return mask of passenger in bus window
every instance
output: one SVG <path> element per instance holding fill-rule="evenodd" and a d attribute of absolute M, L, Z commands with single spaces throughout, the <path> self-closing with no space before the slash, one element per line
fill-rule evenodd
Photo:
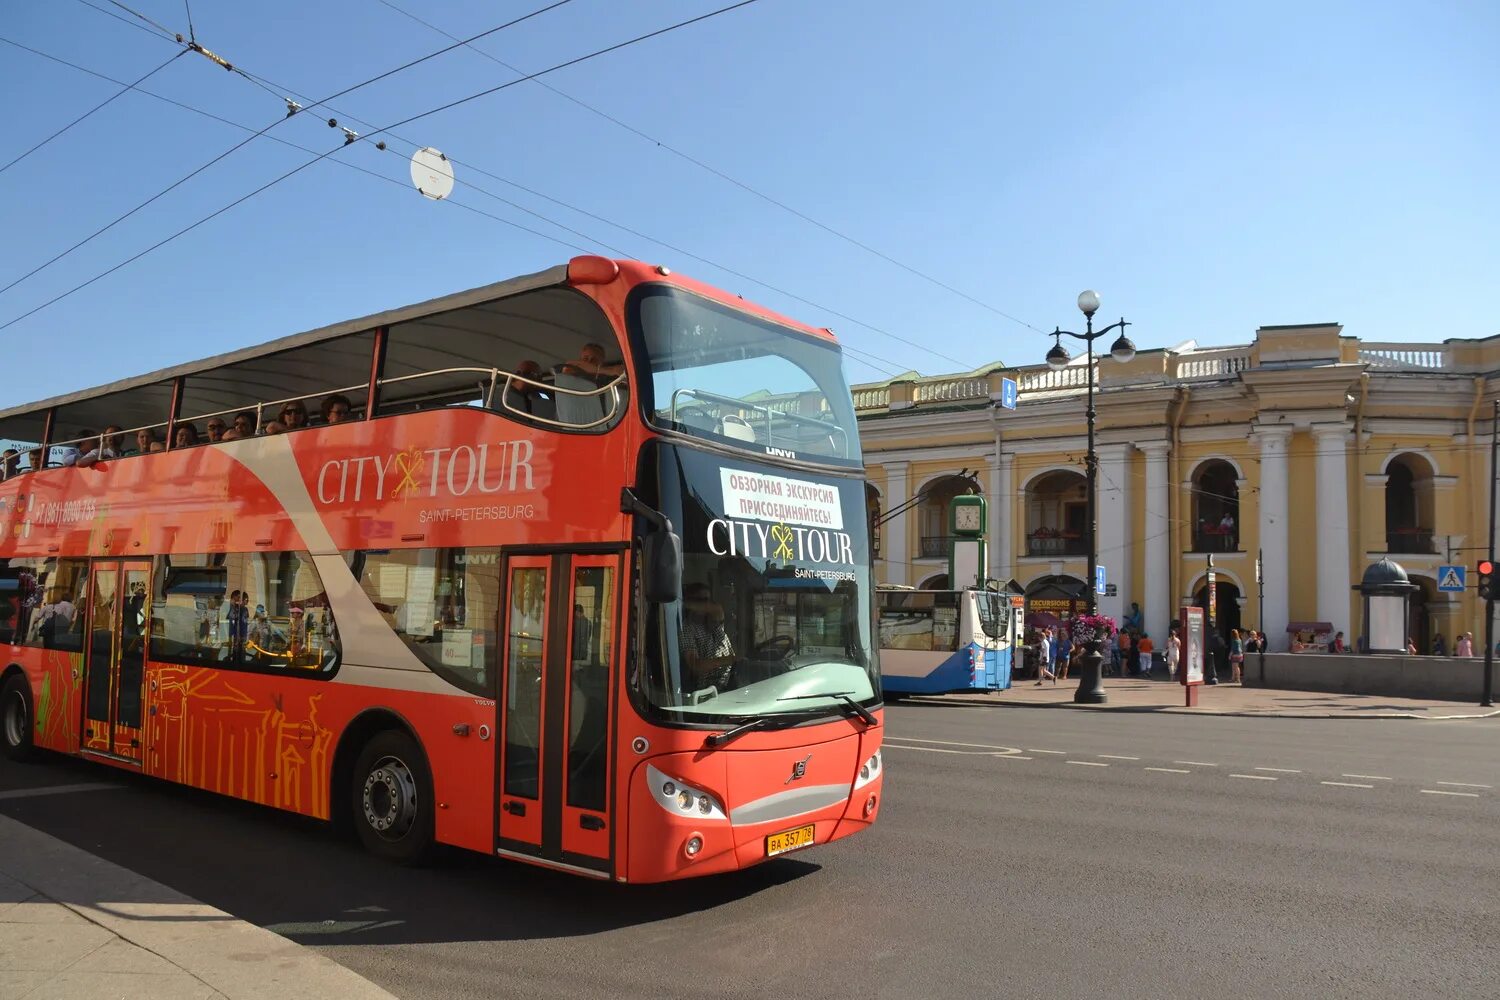
<path fill-rule="evenodd" d="M 79 467 L 90 467 L 101 461 L 115 458 L 121 456 L 123 449 L 123 430 L 117 425 L 111 425 L 106 428 L 104 433 L 94 447 L 79 457 L 76 463 Z"/>
<path fill-rule="evenodd" d="M 166 451 L 165 442 L 153 440 L 150 444 L 149 449 L 149 453 L 161 453 Z"/>
<path fill-rule="evenodd" d="M 155 441 L 155 434 L 152 428 L 141 428 L 135 432 L 135 447 L 125 450 L 124 455 L 128 456 L 149 454 L 152 450 L 151 446 Z"/>
<path fill-rule="evenodd" d="M 69 444 L 61 447 L 62 453 L 59 464 L 65 467 L 70 467 L 76 464 L 82 453 L 82 448 L 91 448 L 97 446 L 98 440 L 97 434 L 89 428 L 80 432 L 77 445 Z"/>
<path fill-rule="evenodd" d="M 254 435 L 257 421 L 255 414 L 248 411 L 237 413 L 233 419 L 233 428 L 241 438 L 246 438 Z"/>
<path fill-rule="evenodd" d="M 222 440 L 227 427 L 226 423 L 222 417 L 210 417 L 206 423 L 206 429 L 208 442 L 212 443 L 216 443 Z"/>
<path fill-rule="evenodd" d="M 298 399 L 285 404 L 280 413 L 280 421 L 286 430 L 296 430 L 306 428 L 308 424 L 308 414 L 305 404 Z"/>
<path fill-rule="evenodd" d="M 542 366 L 534 360 L 524 359 L 516 365 L 513 374 L 529 381 L 509 380 L 503 394 L 503 407 L 514 411 L 539 416 L 551 417 L 551 408 L 551 402 L 546 393 L 538 386 L 530 383 L 541 382 L 543 375 Z"/>
<path fill-rule="evenodd" d="M 19 460 L 19 453 L 17 449 L 7 448 L 0 456 L 0 479 L 7 479 L 15 475 L 18 470 Z"/>
<path fill-rule="evenodd" d="M 334 394 L 324 399 L 321 405 L 321 410 L 323 422 L 330 425 L 349 421 L 352 416 L 353 404 L 347 397 L 340 394 Z"/>
<path fill-rule="evenodd" d="M 45 463 L 45 453 L 46 449 L 38 447 L 29 451 L 28 456 L 28 471 L 36 471 L 42 468 Z"/>
<path fill-rule="evenodd" d="M 281 434 L 287 429 L 280 421 L 273 420 L 268 422 L 264 428 L 264 434 L 269 435 Z"/>
<path fill-rule="evenodd" d="M 229 427 L 224 432 L 220 440 L 223 442 L 227 442 L 241 439 L 242 435 L 233 427 Z"/>
<path fill-rule="evenodd" d="M 174 433 L 173 446 L 177 448 L 183 448 L 196 446 L 201 443 L 196 427 L 191 423 L 181 423 L 176 426 Z"/>

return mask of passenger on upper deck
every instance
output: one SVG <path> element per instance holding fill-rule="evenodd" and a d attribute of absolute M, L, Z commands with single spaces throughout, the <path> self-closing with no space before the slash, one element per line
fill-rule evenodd
<path fill-rule="evenodd" d="M 153 450 L 151 446 L 156 441 L 154 429 L 149 428 L 141 428 L 135 432 L 135 447 L 122 453 L 127 456 L 148 454 Z"/>
<path fill-rule="evenodd" d="M 233 428 L 241 438 L 247 438 L 255 435 L 257 421 L 255 414 L 248 411 L 237 413 L 233 419 Z"/>
<path fill-rule="evenodd" d="M 351 419 L 353 404 L 347 397 L 340 394 L 334 394 L 324 399 L 321 405 L 322 418 L 325 424 L 334 424 L 346 422 Z"/>
<path fill-rule="evenodd" d="M 215 443 L 221 441 L 227 428 L 225 420 L 221 417 L 214 416 L 207 419 L 206 426 L 207 438 L 209 443 Z"/>
<path fill-rule="evenodd" d="M 62 453 L 59 464 L 65 467 L 75 466 L 82 452 L 80 445 L 84 447 L 92 447 L 97 441 L 97 434 L 91 429 L 86 429 L 80 432 L 77 445 L 73 444 L 61 445 Z"/>
<path fill-rule="evenodd" d="M 117 425 L 111 425 L 106 428 L 104 433 L 91 449 L 78 458 L 76 465 L 80 467 L 90 467 L 101 461 L 119 457 L 123 452 L 123 435 L 122 428 Z"/>
<path fill-rule="evenodd" d="M 233 426 L 224 431 L 223 435 L 220 440 L 223 442 L 227 442 L 236 440 L 240 440 L 242 436 Z"/>
<path fill-rule="evenodd" d="M 556 367 L 555 385 L 559 388 L 580 392 L 593 390 L 607 384 L 624 371 L 622 363 L 606 363 L 604 347 L 597 343 L 588 343 L 581 348 L 579 357 Z M 557 420 L 579 426 L 588 426 L 599 422 L 607 413 L 605 401 L 597 396 L 581 396 L 559 391 L 556 395 Z"/>
<path fill-rule="evenodd" d="M 187 422 L 176 424 L 173 441 L 173 448 L 183 448 L 196 446 L 201 443 L 195 425 Z"/>
<path fill-rule="evenodd" d="M 272 420 L 267 423 L 264 428 L 264 434 L 269 435 L 281 434 L 287 429 L 280 421 Z"/>
<path fill-rule="evenodd" d="M 28 471 L 36 471 L 40 469 L 45 465 L 47 448 L 38 447 L 28 451 Z"/>
<path fill-rule="evenodd" d="M 511 410 L 550 419 L 556 414 L 552 398 L 538 386 L 530 383 L 542 381 L 543 373 L 540 363 L 526 358 L 517 364 L 513 374 L 529 381 L 509 380 L 503 394 L 503 407 Z"/>
<path fill-rule="evenodd" d="M 19 452 L 13 448 L 6 448 L 0 455 L 0 479 L 7 479 L 16 474 L 18 470 L 19 460 Z"/>
<path fill-rule="evenodd" d="M 308 414 L 305 404 L 300 400 L 293 400 L 284 404 L 279 416 L 279 420 L 285 430 L 294 430 L 303 429 L 308 426 Z"/>

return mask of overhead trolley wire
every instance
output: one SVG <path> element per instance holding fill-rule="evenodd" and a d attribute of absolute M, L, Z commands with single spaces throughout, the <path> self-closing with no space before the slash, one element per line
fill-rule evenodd
<path fill-rule="evenodd" d="M 635 126 L 548 83 L 537 81 L 539 86 L 671 154 L 717 177 L 825 232 L 986 310 L 1038 333 L 1046 332 L 1023 320 L 832 226 L 689 153 Z M 405 9 L 390 0 L 377 0 L 383 5 L 446 37 L 456 40 L 457 36 Z M 476 53 L 516 73 L 523 73 L 519 68 L 466 42 L 462 42 Z"/>
<path fill-rule="evenodd" d="M 77 250 L 237 151 L 291 117 L 294 112 L 289 107 L 287 115 L 275 120 L 187 174 L 66 249 L 1 288 L 0 294 L 4 293 Z M 316 107 L 451 50 L 457 45 L 447 47 L 339 91 L 322 100 L 314 102 L 306 107 Z M 555 2 L 474 36 L 483 37 L 530 19 L 573 1 L 555 0 Z M 114 4 L 128 10 L 123 4 Z"/>
<path fill-rule="evenodd" d="M 31 147 L 0 167 L 0 173 L 4 172 L 107 106 L 121 96 L 164 69 L 187 51 L 183 49 L 134 81 L 125 84 L 108 98 Z"/>
<path fill-rule="evenodd" d="M 316 156 L 167 237 L 129 258 L 12 319 L 0 325 L 0 330 L 6 329 L 122 268 L 313 165 L 324 160 L 357 141 L 367 141 L 374 135 L 385 133 L 391 129 L 508 88 L 531 78 L 548 74 L 700 22 L 712 17 L 752 4 L 758 0 L 739 0 L 739 2 L 643 34 L 552 66 L 526 77 L 493 87 L 407 118 L 365 136 L 351 138 L 340 145 Z M 238 148 L 267 131 L 270 126 L 234 147 Z"/>

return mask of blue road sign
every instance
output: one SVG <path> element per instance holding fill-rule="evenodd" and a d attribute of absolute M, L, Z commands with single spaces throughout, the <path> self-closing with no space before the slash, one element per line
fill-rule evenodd
<path fill-rule="evenodd" d="M 1001 394 L 1000 405 L 1004 408 L 1011 410 L 1016 410 L 1018 401 L 1018 384 L 1016 380 L 1003 377 L 1001 381 Z"/>
<path fill-rule="evenodd" d="M 1439 565 L 1437 589 L 1441 592 L 1463 592 L 1466 588 L 1466 573 L 1467 567 L 1463 565 Z"/>
<path fill-rule="evenodd" d="M 1102 596 L 1107 594 L 1106 571 L 1106 567 L 1102 565 L 1096 566 L 1095 581 L 1095 593 Z"/>

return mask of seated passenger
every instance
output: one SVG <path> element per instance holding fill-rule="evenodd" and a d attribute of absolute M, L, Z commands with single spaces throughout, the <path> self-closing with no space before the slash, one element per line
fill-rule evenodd
<path fill-rule="evenodd" d="M 305 404 L 298 399 L 285 403 L 280 413 L 279 418 L 284 430 L 292 430 L 305 429 L 308 425 L 308 414 Z"/>
<path fill-rule="evenodd" d="M 323 422 L 330 425 L 346 422 L 352 419 L 352 403 L 347 397 L 340 394 L 335 394 L 324 399 L 321 405 L 321 410 Z"/>
<path fill-rule="evenodd" d="M 722 606 L 713 600 L 709 586 L 702 582 L 688 584 L 684 589 L 682 601 L 682 620 L 679 637 L 683 666 L 683 686 L 689 690 L 700 690 L 711 686 L 723 691 L 730 686 L 736 657 L 732 642 L 724 629 L 724 612 Z"/>
<path fill-rule="evenodd" d="M 96 433 L 89 428 L 80 432 L 77 444 L 68 444 L 58 446 L 62 452 L 60 457 L 59 464 L 65 467 L 75 466 L 84 448 L 94 447 L 97 443 L 98 437 Z"/>
<path fill-rule="evenodd" d="M 161 441 L 153 440 L 150 444 L 148 449 L 149 453 L 162 453 L 166 451 L 166 447 L 165 443 Z"/>
<path fill-rule="evenodd" d="M 148 454 L 153 450 L 151 446 L 157 439 L 153 428 L 141 428 L 135 432 L 135 447 L 124 452 L 126 456 Z"/>
<path fill-rule="evenodd" d="M 209 443 L 216 443 L 222 440 L 227 427 L 225 420 L 221 417 L 214 416 L 208 419 L 206 425 L 207 439 Z"/>
<path fill-rule="evenodd" d="M 551 397 L 538 385 L 530 384 L 542 381 L 543 373 L 540 363 L 527 358 L 517 364 L 513 374 L 529 381 L 509 380 L 503 392 L 503 407 L 510 410 L 550 419 L 554 417 L 555 409 Z"/>
<path fill-rule="evenodd" d="M 282 433 L 287 429 L 281 422 L 273 420 L 267 423 L 264 428 L 265 435 L 273 435 Z"/>
<path fill-rule="evenodd" d="M 28 471 L 37 471 L 44 467 L 46 463 L 46 453 L 47 449 L 39 447 L 29 451 L 28 456 Z"/>
<path fill-rule="evenodd" d="M 595 342 L 583 345 L 578 358 L 557 366 L 555 384 L 558 388 L 582 392 L 596 389 L 613 381 L 623 370 L 623 364 L 605 362 L 604 348 Z M 612 405 L 599 395 L 576 395 L 560 391 L 556 396 L 557 419 L 562 422 L 579 426 L 588 426 L 600 422 Z"/>
<path fill-rule="evenodd" d="M 191 423 L 180 423 L 175 428 L 173 440 L 173 448 L 183 448 L 196 446 L 201 443 L 196 427 Z"/>
<path fill-rule="evenodd" d="M 6 448 L 0 455 L 0 479 L 7 479 L 16 474 L 19 464 L 19 451 L 14 448 Z"/>
<path fill-rule="evenodd" d="M 254 436 L 256 429 L 257 419 L 254 413 L 247 411 L 237 413 L 233 419 L 233 428 L 241 438 Z"/>
<path fill-rule="evenodd" d="M 241 439 L 241 435 L 233 426 L 225 430 L 220 440 L 223 442 L 227 442 Z"/>
<path fill-rule="evenodd" d="M 119 457 L 123 452 L 123 430 L 117 425 L 110 425 L 92 449 L 86 452 L 78 458 L 76 465 L 80 467 L 90 467 L 101 461 Z"/>

